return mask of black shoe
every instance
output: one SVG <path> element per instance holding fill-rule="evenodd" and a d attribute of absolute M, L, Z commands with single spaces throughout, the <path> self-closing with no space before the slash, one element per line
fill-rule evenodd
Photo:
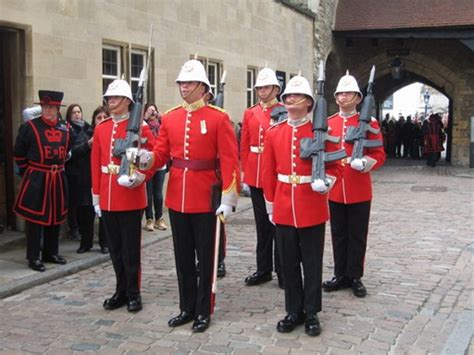
<path fill-rule="evenodd" d="M 194 321 L 193 325 L 192 326 L 192 331 L 195 333 L 199 332 L 203 332 L 209 327 L 210 323 L 210 316 L 199 315 Z"/>
<path fill-rule="evenodd" d="M 28 265 L 30 269 L 41 272 L 44 272 L 46 269 L 43 263 L 38 259 L 33 259 L 35 260 L 29 260 Z"/>
<path fill-rule="evenodd" d="M 220 278 L 222 278 L 226 276 L 226 270 L 225 263 L 223 262 L 219 263 L 218 264 L 217 273 L 217 277 Z"/>
<path fill-rule="evenodd" d="M 103 304 L 103 307 L 107 310 L 112 310 L 117 309 L 123 306 L 127 303 L 127 299 L 126 296 L 118 293 L 116 293 L 110 298 L 105 300 Z"/>
<path fill-rule="evenodd" d="M 277 327 L 276 328 L 278 332 L 285 333 L 292 332 L 296 326 L 303 324 L 305 320 L 305 317 L 303 313 L 299 314 L 288 314 L 281 320 L 277 323 Z"/>
<path fill-rule="evenodd" d="M 284 285 L 283 276 L 281 274 L 277 274 L 278 284 L 278 286 L 279 288 L 284 290 L 285 289 Z"/>
<path fill-rule="evenodd" d="M 253 286 L 261 284 L 272 280 L 272 276 L 271 272 L 259 272 L 257 271 L 245 279 L 245 284 L 248 286 Z"/>
<path fill-rule="evenodd" d="M 81 247 L 76 251 L 79 254 L 86 253 L 84 252 L 88 252 L 92 249 L 89 247 L 90 248 Z"/>
<path fill-rule="evenodd" d="M 127 303 L 127 308 L 128 312 L 137 312 L 141 310 L 142 308 L 142 303 L 141 296 L 136 296 L 130 298 Z"/>
<path fill-rule="evenodd" d="M 100 252 L 103 254 L 109 254 L 109 249 L 106 247 L 100 247 Z"/>
<path fill-rule="evenodd" d="M 174 317 L 168 321 L 168 326 L 171 327 L 177 327 L 185 324 L 190 322 L 194 319 L 194 315 L 192 313 L 185 311 L 181 311 L 181 312 L 178 316 Z"/>
<path fill-rule="evenodd" d="M 367 295 L 367 291 L 361 280 L 362 279 L 354 279 L 351 286 L 353 293 L 356 297 L 362 298 L 366 296 Z"/>
<path fill-rule="evenodd" d="M 307 335 L 312 336 L 316 336 L 320 334 L 321 333 L 321 329 L 319 320 L 317 315 L 310 315 L 312 316 L 308 316 L 305 322 L 305 331 Z"/>
<path fill-rule="evenodd" d="M 67 260 L 63 257 L 57 254 L 55 255 L 47 255 L 45 256 L 43 255 L 42 261 L 56 264 L 66 264 L 67 262 Z"/>
<path fill-rule="evenodd" d="M 351 281 L 347 278 L 345 276 L 339 277 L 334 276 L 331 280 L 323 282 L 322 286 L 324 291 L 326 292 L 330 292 L 335 291 L 342 289 L 349 288 L 351 287 Z"/>

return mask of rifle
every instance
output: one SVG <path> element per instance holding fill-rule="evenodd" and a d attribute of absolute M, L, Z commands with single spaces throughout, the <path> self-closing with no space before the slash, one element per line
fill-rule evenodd
<path fill-rule="evenodd" d="M 137 91 L 135 95 L 135 102 L 132 107 L 127 127 L 127 131 L 125 139 L 117 139 L 114 146 L 113 155 L 121 158 L 121 162 L 118 177 L 125 175 L 131 177 L 136 169 L 137 168 L 136 157 L 127 154 L 127 148 L 139 148 L 142 142 L 141 140 L 142 114 L 143 100 L 146 84 L 148 77 L 148 73 L 151 61 L 151 47 L 153 32 L 153 23 L 150 29 L 150 34 L 148 50 L 148 59 L 146 65 L 141 72 Z"/>
<path fill-rule="evenodd" d="M 314 138 L 302 138 L 300 145 L 300 157 L 306 159 L 312 159 L 312 181 L 319 179 L 323 180 L 327 186 L 331 185 L 326 176 L 325 167 L 325 163 L 342 159 L 346 157 L 346 153 L 344 149 L 342 149 L 332 152 L 325 152 L 325 142 L 328 141 L 334 143 L 338 143 L 340 139 L 339 137 L 332 136 L 327 133 L 328 129 L 327 118 L 327 102 L 324 96 L 324 84 L 325 82 L 324 63 L 321 59 L 318 70 L 317 89 L 317 101 L 315 110 L 313 112 L 313 130 Z"/>
<path fill-rule="evenodd" d="M 373 85 L 375 73 L 375 66 L 373 66 L 371 70 L 368 83 L 367 94 L 363 101 L 358 121 L 359 121 L 358 126 L 348 126 L 345 141 L 353 144 L 353 148 L 351 157 L 351 161 L 355 159 L 361 159 L 364 154 L 364 148 L 370 148 L 382 146 L 383 144 L 382 140 L 371 140 L 367 139 L 367 132 L 378 134 L 380 130 L 370 126 L 371 117 L 372 117 L 371 113 L 374 106 Z"/>

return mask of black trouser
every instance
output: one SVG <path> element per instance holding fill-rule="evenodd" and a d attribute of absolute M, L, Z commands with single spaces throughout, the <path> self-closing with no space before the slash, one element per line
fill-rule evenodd
<path fill-rule="evenodd" d="M 76 230 L 78 230 L 79 224 L 77 220 L 77 206 L 70 205 L 68 208 L 68 211 L 67 218 L 69 230 L 71 234 Z"/>
<path fill-rule="evenodd" d="M 279 225 L 276 226 L 276 238 L 281 258 L 281 265 L 283 274 L 285 290 L 285 308 L 287 313 L 298 314 L 304 311 L 308 315 L 314 315 L 322 310 L 321 300 L 322 267 L 324 247 L 325 227 L 325 223 L 311 227 L 303 228 L 296 228 L 291 226 Z M 301 263 L 303 267 L 304 281 L 303 280 L 301 269 Z"/>
<path fill-rule="evenodd" d="M 173 237 L 174 252 L 179 290 L 179 296 L 180 310 L 189 312 L 193 314 L 208 316 L 211 310 L 211 287 L 214 256 L 214 245 L 216 217 L 214 213 L 182 213 L 170 209 L 169 214 Z M 199 280 L 196 269 L 196 256 L 199 263 Z"/>
<path fill-rule="evenodd" d="M 88 249 L 93 247 L 93 243 L 94 231 L 95 211 L 93 206 L 77 206 L 77 219 L 79 227 L 79 231 L 81 235 L 80 247 Z M 104 233 L 100 233 L 100 226 L 99 229 L 99 244 L 101 248 L 107 246 Z"/>
<path fill-rule="evenodd" d="M 439 160 L 438 155 L 440 153 L 434 152 L 430 153 L 428 153 L 426 154 L 427 158 L 427 165 L 433 167 L 435 167 L 438 160 Z"/>
<path fill-rule="evenodd" d="M 102 217 L 103 225 L 116 277 L 116 292 L 131 298 L 138 296 L 140 294 L 141 280 L 141 221 L 143 213 L 143 209 L 138 210 L 124 211 L 102 211 Z"/>
<path fill-rule="evenodd" d="M 275 272 L 280 275 L 281 270 L 277 244 L 275 242 L 275 227 L 269 220 L 265 204 L 265 201 L 263 193 L 263 189 L 250 186 L 251 196 L 256 226 L 257 238 L 256 254 L 257 266 L 257 271 L 264 273 L 273 271 L 273 263 L 272 259 L 274 258 Z M 275 245 L 275 251 L 273 254 L 273 245 Z"/>
<path fill-rule="evenodd" d="M 58 244 L 60 228 L 60 225 L 56 225 L 46 226 L 32 222 L 28 221 L 26 226 L 27 230 L 27 245 L 26 258 L 31 261 L 40 258 L 41 242 L 42 237 L 43 239 L 43 257 L 47 256 L 56 255 L 58 254 Z"/>
<path fill-rule="evenodd" d="M 367 201 L 353 204 L 346 204 L 329 201 L 331 220 L 331 230 L 335 269 L 335 276 L 340 277 L 345 276 L 351 279 L 361 278 L 363 276 L 370 212 L 371 201 Z"/>
<path fill-rule="evenodd" d="M 223 263 L 226 255 L 226 247 L 227 239 L 226 235 L 225 226 L 223 223 L 221 226 L 220 240 L 219 243 L 219 250 L 218 261 L 219 263 Z"/>
<path fill-rule="evenodd" d="M 166 174 L 166 170 L 158 170 L 146 184 L 147 198 L 147 206 L 145 210 L 145 215 L 146 219 L 153 219 L 153 215 L 156 220 L 161 219 L 163 212 L 163 186 Z M 155 213 L 153 214 L 153 205 Z"/>

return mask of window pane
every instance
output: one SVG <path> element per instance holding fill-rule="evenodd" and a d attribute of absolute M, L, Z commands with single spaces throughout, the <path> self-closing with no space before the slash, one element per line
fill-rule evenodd
<path fill-rule="evenodd" d="M 143 69 L 144 65 L 144 55 L 142 54 L 132 53 L 131 58 L 131 77 L 135 78 L 139 78 L 141 70 Z"/>
<path fill-rule="evenodd" d="M 247 107 L 253 106 L 252 105 L 252 93 L 249 91 L 247 91 Z"/>
<path fill-rule="evenodd" d="M 131 83 L 131 89 L 133 97 L 135 98 L 135 94 L 137 93 L 138 87 L 138 81 L 134 80 L 132 80 Z"/>
<path fill-rule="evenodd" d="M 114 79 L 111 79 L 103 78 L 103 95 L 106 91 L 108 86 Z"/>
<path fill-rule="evenodd" d="M 253 71 L 249 70 L 247 72 L 247 87 L 248 89 L 252 87 L 252 72 Z"/>
<path fill-rule="evenodd" d="M 103 51 L 103 75 L 110 75 L 117 76 L 118 74 L 118 51 L 104 48 Z"/>
<path fill-rule="evenodd" d="M 216 66 L 214 65 L 209 65 L 208 68 L 208 78 L 211 85 L 212 86 L 214 87 L 216 84 Z"/>

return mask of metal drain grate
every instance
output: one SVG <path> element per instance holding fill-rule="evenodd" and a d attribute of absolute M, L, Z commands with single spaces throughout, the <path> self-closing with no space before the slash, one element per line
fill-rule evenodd
<path fill-rule="evenodd" d="M 413 186 L 411 189 L 412 192 L 445 192 L 448 190 L 446 186 L 423 186 L 415 185 L 417 186 Z"/>

